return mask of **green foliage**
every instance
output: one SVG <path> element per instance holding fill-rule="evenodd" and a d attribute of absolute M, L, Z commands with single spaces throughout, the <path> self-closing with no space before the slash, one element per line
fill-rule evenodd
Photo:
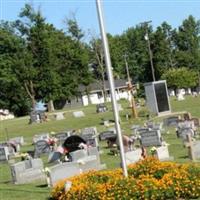
<path fill-rule="evenodd" d="M 150 115 L 150 113 L 149 109 L 145 108 L 141 108 L 138 112 L 138 116 L 141 117 L 149 117 Z"/>
<path fill-rule="evenodd" d="M 34 109 L 36 101 L 41 100 L 45 102 L 71 99 L 79 95 L 78 86 L 81 84 L 85 85 L 87 89 L 86 93 L 90 93 L 88 85 L 95 80 L 101 85 L 106 94 L 104 83 L 107 78 L 101 39 L 94 36 L 88 44 L 83 42 L 84 36 L 84 32 L 79 26 L 77 20 L 74 18 L 66 20 L 67 30 L 59 30 L 51 24 L 47 23 L 40 10 L 35 10 L 30 4 L 26 4 L 19 14 L 19 19 L 14 22 L 5 22 L 1 21 L 0 26 L 0 78 L 1 82 L 0 89 L 0 107 L 9 109 L 19 115 L 27 114 L 30 109 L 30 104 Z M 195 87 L 197 84 L 197 76 L 196 72 L 200 72 L 200 21 L 195 19 L 193 16 L 189 16 L 178 28 L 173 30 L 167 22 L 164 22 L 154 30 L 152 26 L 138 25 L 129 28 L 119 35 L 115 35 L 107 34 L 109 43 L 113 72 L 115 78 L 127 78 L 124 55 L 126 55 L 130 76 L 133 82 L 141 84 L 145 82 L 152 81 L 152 75 L 147 41 L 144 38 L 148 31 L 149 40 L 153 58 L 156 80 L 163 79 L 167 79 L 169 87 L 180 88 Z"/>
<path fill-rule="evenodd" d="M 167 81 L 168 87 L 176 89 L 187 88 L 191 88 L 196 86 L 197 84 L 198 78 L 198 74 L 193 70 L 188 69 L 183 67 L 184 68 L 174 68 L 170 69 L 167 71 L 162 75 L 162 79 L 168 80 Z"/>

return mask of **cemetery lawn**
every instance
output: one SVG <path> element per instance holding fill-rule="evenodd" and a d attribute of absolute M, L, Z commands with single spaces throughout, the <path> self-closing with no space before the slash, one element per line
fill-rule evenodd
<path fill-rule="evenodd" d="M 102 119 L 113 119 L 111 110 L 111 106 L 112 105 L 108 104 L 109 110 L 108 112 L 96 114 L 96 106 L 91 104 L 91 106 L 73 109 L 69 109 L 63 110 L 65 118 L 64 120 L 56 121 L 53 118 L 53 113 L 48 114 L 49 121 L 40 124 L 36 124 L 28 125 L 29 117 L 16 118 L 12 120 L 0 121 L 0 141 L 6 141 L 6 139 L 18 136 L 24 136 L 25 141 L 26 145 L 22 147 L 22 152 L 26 152 L 28 150 L 33 150 L 33 146 L 31 144 L 33 135 L 46 132 L 55 132 L 73 129 L 80 129 L 85 127 L 96 126 L 99 132 L 108 129 L 101 124 Z M 50 189 L 46 187 L 45 183 L 37 183 L 22 185 L 12 185 L 11 180 L 10 170 L 8 164 L 4 163 L 0 163 L 0 200 L 39 200 L 48 199 L 50 196 Z M 187 149 L 183 147 L 181 140 L 176 138 L 175 131 L 175 126 L 169 129 L 165 128 L 165 131 L 162 135 L 165 141 L 170 144 L 169 149 L 170 155 L 174 157 L 174 161 L 181 163 L 190 162 L 187 155 Z M 194 98 L 190 96 L 187 96 L 185 101 L 178 101 L 171 97 L 171 106 L 173 112 L 177 112 L 186 111 L 191 113 L 195 117 L 200 117 L 200 96 Z M 128 107 L 128 103 L 125 101 L 121 101 L 122 107 L 125 109 L 120 113 L 121 121 L 121 125 L 123 132 L 128 135 L 131 134 L 130 127 L 135 124 L 143 124 L 146 118 L 140 118 L 136 120 L 131 119 L 127 121 L 125 115 L 127 113 L 131 114 L 131 110 Z M 106 143 L 101 142 L 100 145 L 103 152 L 101 156 L 101 162 L 106 163 L 108 169 L 119 167 L 119 156 L 113 156 L 109 154 L 109 149 L 106 148 Z M 76 110 L 81 110 L 85 113 L 85 117 L 81 118 L 74 118 L 72 112 Z M 41 156 L 44 162 L 44 166 L 48 166 L 46 156 Z M 162 121 L 162 118 L 155 118 L 156 121 Z"/>

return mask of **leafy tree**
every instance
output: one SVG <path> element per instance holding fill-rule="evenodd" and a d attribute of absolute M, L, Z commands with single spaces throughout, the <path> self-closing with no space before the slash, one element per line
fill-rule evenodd
<path fill-rule="evenodd" d="M 13 112 L 14 112 L 15 115 L 23 115 L 27 113 L 29 109 L 29 101 L 27 96 L 16 75 L 13 70 L 16 66 L 16 62 L 20 61 L 17 55 L 22 52 L 24 48 L 24 44 L 23 40 L 16 35 L 13 26 L 13 24 L 6 22 L 2 21 L 0 25 L 0 78 L 1 82 L 0 87 L 0 108 L 8 109 Z"/>
<path fill-rule="evenodd" d="M 127 50 L 128 62 L 130 73 L 132 80 L 133 80 L 141 82 L 145 82 L 152 81 L 152 76 L 151 72 L 150 61 L 148 51 L 148 47 L 144 37 L 146 33 L 146 28 L 138 25 L 138 26 L 130 28 L 127 31 L 126 29 L 125 33 L 121 36 L 125 38 L 125 42 Z M 150 40 L 151 42 L 152 32 L 151 27 L 149 27 L 149 31 L 148 29 L 149 35 Z"/>
<path fill-rule="evenodd" d="M 184 20 L 182 24 L 178 29 L 178 30 L 175 35 L 176 53 L 176 58 L 179 67 L 184 66 L 184 67 L 193 68 L 200 70 L 200 34 L 200 21 L 195 19 L 194 17 L 190 15 L 187 19 Z"/>
<path fill-rule="evenodd" d="M 157 29 L 153 34 L 153 43 L 152 47 L 153 53 L 153 61 L 155 69 L 155 76 L 156 76 L 158 80 L 164 72 L 170 68 L 175 67 L 176 62 L 175 61 L 174 54 L 174 50 L 173 46 L 174 46 L 173 36 L 174 32 L 171 27 L 170 25 L 165 22 L 163 22 Z"/>
<path fill-rule="evenodd" d="M 163 74 L 161 78 L 167 80 L 168 87 L 175 89 L 187 88 L 191 88 L 196 86 L 197 85 L 198 77 L 197 72 L 193 70 L 187 68 L 181 67 L 183 68 L 172 68 L 167 71 Z"/>

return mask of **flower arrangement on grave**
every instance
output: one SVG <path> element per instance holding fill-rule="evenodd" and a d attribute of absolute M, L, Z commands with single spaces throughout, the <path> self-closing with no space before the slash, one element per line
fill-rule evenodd
<path fill-rule="evenodd" d="M 124 178 L 121 169 L 102 171 L 92 171 L 60 181 L 52 190 L 52 199 L 61 200 L 90 199 L 101 200 L 130 199 L 145 200 L 186 199 L 194 199 L 200 197 L 200 166 L 196 164 L 179 164 L 171 162 L 161 162 L 152 156 L 145 159 L 138 162 L 138 163 L 129 165 L 128 170 L 129 178 Z M 65 188 L 66 181 L 71 181 L 70 189 L 66 191 Z"/>
<path fill-rule="evenodd" d="M 150 154 L 153 156 L 157 155 L 156 154 L 157 148 L 153 146 L 150 150 Z"/>

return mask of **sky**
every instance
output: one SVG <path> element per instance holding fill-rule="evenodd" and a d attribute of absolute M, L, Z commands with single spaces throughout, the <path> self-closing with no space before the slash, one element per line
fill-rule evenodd
<path fill-rule="evenodd" d="M 174 28 L 178 27 L 182 22 L 185 19 L 190 15 L 193 15 L 196 19 L 200 19 L 200 0 L 102 0 L 104 18 L 106 31 L 114 35 L 123 33 L 127 28 L 132 27 L 142 22 L 152 20 L 153 29 L 160 25 L 163 21 L 167 21 Z M 54 24 L 57 28 L 61 29 L 65 29 L 64 18 L 71 18 L 74 14 L 78 22 L 79 26 L 83 29 L 86 34 L 91 33 L 94 35 L 99 35 L 99 27 L 97 15 L 96 6 L 95 0 L 33 0 L 29 1 L 23 0 L 0 0 L 0 19 L 12 21 L 17 19 L 20 11 L 24 4 L 30 2 L 36 8 L 40 8 L 42 12 L 44 17 L 46 17 L 47 22 Z"/>

